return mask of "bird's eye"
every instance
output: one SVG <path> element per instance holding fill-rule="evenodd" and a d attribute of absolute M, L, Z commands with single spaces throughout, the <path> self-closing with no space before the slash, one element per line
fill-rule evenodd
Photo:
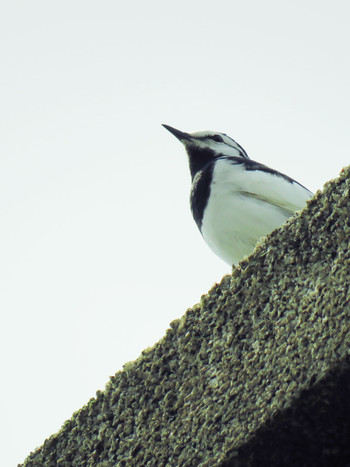
<path fill-rule="evenodd" d="M 211 140 L 212 139 L 216 142 L 223 142 L 223 138 L 219 135 L 213 135 L 215 136 L 211 136 Z"/>

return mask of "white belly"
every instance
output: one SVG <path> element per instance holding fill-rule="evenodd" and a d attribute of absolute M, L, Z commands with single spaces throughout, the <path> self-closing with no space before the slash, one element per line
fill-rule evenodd
<path fill-rule="evenodd" d="M 222 259 L 231 265 L 236 264 L 242 259 L 253 251 L 257 242 L 283 223 L 296 210 L 302 208 L 306 201 L 312 195 L 307 190 L 280 177 L 265 172 L 253 171 L 247 172 L 239 165 L 233 166 L 225 161 L 219 161 L 214 168 L 211 193 L 202 222 L 202 235 L 209 247 Z M 263 198 L 265 195 L 270 196 L 271 202 Z M 293 202 L 295 206 L 289 206 L 289 197 Z M 280 199 L 278 195 L 282 191 Z"/>
<path fill-rule="evenodd" d="M 227 196 L 217 195 L 212 196 L 208 205 L 206 211 L 202 226 L 202 235 L 209 247 L 222 259 L 231 265 L 236 264 L 246 256 L 252 253 L 258 240 L 272 231 L 283 223 L 288 218 L 279 212 L 272 206 L 268 206 L 256 199 L 228 193 Z"/>

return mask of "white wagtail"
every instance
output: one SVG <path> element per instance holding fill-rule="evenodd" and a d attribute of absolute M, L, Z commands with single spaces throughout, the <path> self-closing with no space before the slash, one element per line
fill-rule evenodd
<path fill-rule="evenodd" d="M 209 131 L 190 133 L 183 132 L 167 125 L 162 125 L 184 144 L 188 156 L 192 182 L 190 200 L 191 210 L 195 221 L 205 241 L 215 254 L 231 265 L 236 264 L 253 251 L 258 240 L 278 227 L 295 212 L 303 208 L 307 200 L 313 196 L 309 190 L 291 178 L 258 162 L 251 160 L 243 148 L 226 134 Z"/>

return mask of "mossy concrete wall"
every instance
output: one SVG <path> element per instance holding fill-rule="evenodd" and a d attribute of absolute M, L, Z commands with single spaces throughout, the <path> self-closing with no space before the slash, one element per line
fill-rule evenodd
<path fill-rule="evenodd" d="M 289 220 L 259 245 L 252 256 L 245 260 L 228 276 L 212 288 L 199 304 L 188 310 L 182 319 L 172 322 L 163 339 L 111 378 L 105 389 L 68 420 L 61 429 L 25 460 L 24 466 L 213 466 L 350 465 L 350 385 L 348 357 L 350 346 L 350 296 L 349 291 L 350 269 L 350 170 L 346 169 L 311 200 L 301 214 Z"/>

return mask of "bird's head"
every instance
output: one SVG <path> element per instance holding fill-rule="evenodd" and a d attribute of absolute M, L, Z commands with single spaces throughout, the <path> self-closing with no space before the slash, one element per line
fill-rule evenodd
<path fill-rule="evenodd" d="M 191 133 L 183 132 L 163 123 L 163 126 L 177 138 L 184 145 L 189 157 L 190 167 L 191 173 L 193 178 L 196 172 L 204 167 L 208 163 L 221 156 L 232 156 L 246 158 L 250 159 L 244 149 L 235 141 L 224 133 L 209 131 L 203 131 Z"/>

